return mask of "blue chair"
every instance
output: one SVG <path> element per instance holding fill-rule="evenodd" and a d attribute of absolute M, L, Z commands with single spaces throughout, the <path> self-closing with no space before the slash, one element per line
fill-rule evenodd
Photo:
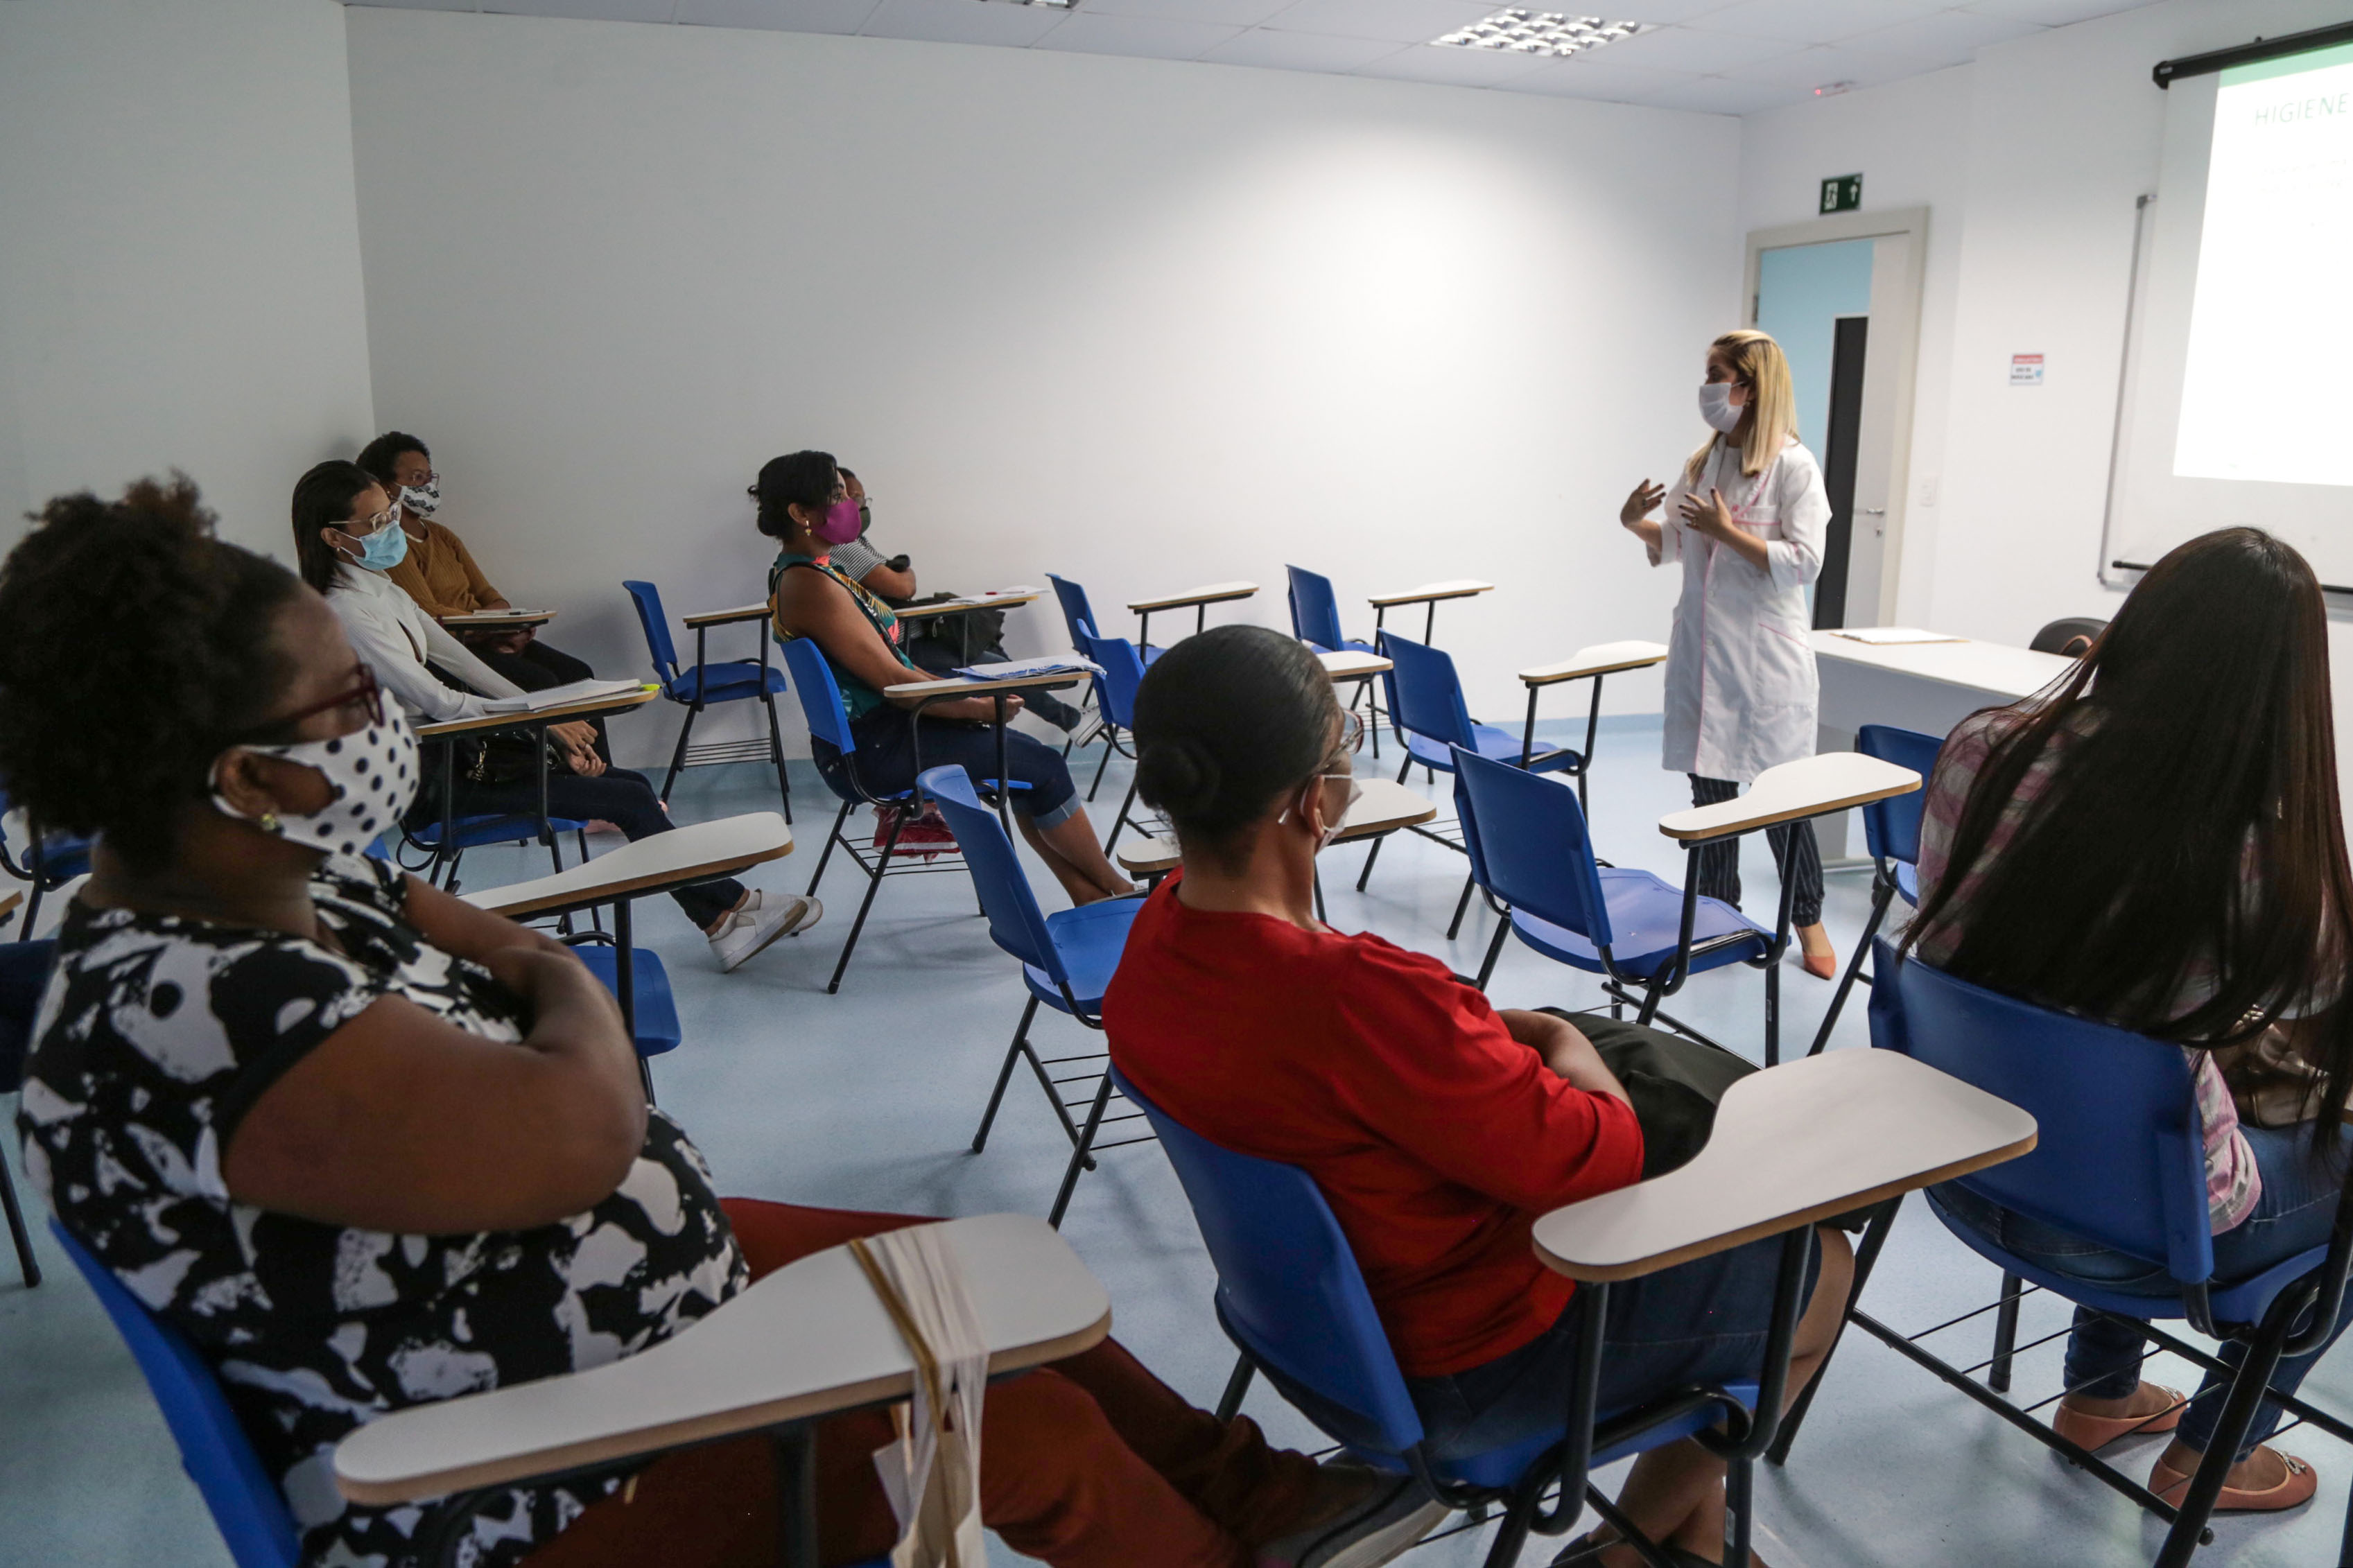
<path fill-rule="evenodd" d="M 1874 865 L 1872 911 L 1808 1054 L 1823 1050 L 1858 977 L 1869 984 L 1871 976 L 1859 973 L 1894 898 L 1900 896 L 1909 906 L 1917 908 L 1919 837 L 1927 794 L 1924 783 L 1931 778 L 1942 743 L 1940 737 L 1885 725 L 1863 725 L 1857 732 L 1855 751 L 1894 763 L 1920 774 L 1924 788 L 1877 801 L 1861 807 L 1867 848 Z"/>
<path fill-rule="evenodd" d="M 135 1359 L 177 1444 L 184 1468 L 197 1487 L 237 1568 L 297 1568 L 302 1558 L 295 1522 L 277 1481 L 265 1470 L 227 1402 L 212 1369 L 177 1330 L 154 1316 L 97 1259 L 53 1219 L 49 1226 L 55 1240 L 89 1283 Z"/>
<path fill-rule="evenodd" d="M 1329 577 L 1293 565 L 1287 565 L 1290 609 L 1296 637 L 1318 653 L 1350 652 L 1377 656 L 1374 644 L 1345 637 L 1340 623 L 1335 594 Z M 1366 708 L 1366 725 L 1376 761 L 1378 757 L 1378 723 L 1388 713 L 1373 697 L 1373 677 L 1361 677 L 1349 705 L 1353 710 L 1361 703 Z"/>
<path fill-rule="evenodd" d="M 1089 623 L 1080 622 L 1073 643 L 1082 655 L 1102 668 L 1103 674 L 1094 682 L 1102 724 L 1106 733 L 1106 749 L 1087 798 L 1092 801 L 1113 751 L 1133 757 L 1121 737 L 1133 731 L 1134 701 L 1145 667 L 1134 646 L 1123 638 L 1097 637 Z M 1129 818 L 1136 795 L 1136 784 L 1133 779 L 1103 848 L 1109 856 Z"/>
<path fill-rule="evenodd" d="M 560 837 L 568 834 L 574 837 L 583 862 L 589 858 L 586 820 L 554 817 L 545 819 L 519 814 L 492 814 L 454 817 L 445 847 L 441 822 L 438 818 L 401 830 L 404 842 L 427 856 L 421 864 L 403 868 L 423 873 L 451 892 L 458 890 L 458 868 L 466 850 L 493 845 L 543 843 L 549 848 L 554 871 L 564 869 Z"/>
<path fill-rule="evenodd" d="M 923 792 L 937 804 L 956 835 L 996 944 L 1022 963 L 1029 997 L 971 1149 L 982 1152 L 1017 1060 L 1028 1060 L 1072 1145 L 1072 1154 L 1048 1219 L 1058 1228 L 1082 1170 L 1094 1168 L 1094 1152 L 1143 1139 L 1096 1142 L 1105 1122 L 1133 1120 L 1136 1112 L 1105 1115 L 1113 1089 L 1109 1076 L 1102 1077 L 1081 1126 L 1046 1068 L 1103 1057 L 1102 1051 L 1041 1060 L 1027 1036 L 1041 1003 L 1100 1033 L 1102 1004 L 1142 900 L 1123 897 L 1042 915 L 1002 820 L 982 800 L 965 770 L 951 765 L 927 770 L 918 780 Z"/>
<path fill-rule="evenodd" d="M 44 897 L 90 871 L 93 839 L 72 835 L 41 832 L 36 824 L 27 821 L 27 840 L 20 859 L 11 850 L 5 830 L 5 818 L 13 806 L 7 790 L 0 787 L 0 868 L 17 879 L 28 883 L 25 910 L 19 925 L 19 937 L 31 938 Z"/>
<path fill-rule="evenodd" d="M 1433 781 L 1437 773 L 1454 773 L 1457 750 L 1513 763 L 1535 773 L 1579 772 L 1585 763 L 1580 753 L 1566 748 L 1534 753 L 1504 730 L 1470 719 L 1453 662 L 1450 655 L 1384 630 L 1378 634 L 1381 652 L 1396 668 L 1382 678 L 1388 686 L 1390 722 L 1407 752 L 1397 779 L 1403 784 L 1415 764 L 1421 764 Z M 1409 831 L 1451 848 L 1462 850 L 1458 822 L 1455 837 L 1444 826 L 1413 827 Z M 1457 936 L 1476 879 L 1467 879 L 1447 933 L 1450 942 Z M 1377 842 L 1360 872 L 1358 891 L 1365 889 L 1378 855 Z"/>
<path fill-rule="evenodd" d="M 631 991 L 629 1010 L 633 1042 L 649 1101 L 653 1096 L 647 1064 L 649 1058 L 673 1050 L 682 1043 L 682 1031 L 667 971 L 659 952 L 634 946 L 630 953 Z M 617 947 L 604 942 L 586 940 L 573 945 L 574 953 L 617 997 L 619 994 Z"/>
<path fill-rule="evenodd" d="M 55 954 L 55 940 L 0 944 L 0 1094 L 14 1093 L 21 1087 L 24 1064 L 30 1047 L 30 1031 Z M 5 1157 L 0 1157 L 0 1198 L 26 1289 L 39 1286 L 42 1276 Z"/>
<path fill-rule="evenodd" d="M 2041 1127 L 2036 1149 L 2021 1158 L 1958 1178 L 1957 1184 L 1987 1200 L 2104 1247 L 2162 1264 L 2174 1284 L 2165 1296 L 2137 1295 L 2068 1280 L 2000 1247 L 1950 1216 L 1929 1188 L 1929 1205 L 1961 1242 L 2004 1271 L 1986 1390 L 1908 1338 L 1856 1310 L 1850 1320 L 2171 1524 L 2157 1568 L 2185 1568 L 2200 1542 L 2231 1462 L 2282 1355 L 2303 1354 L 2323 1342 L 2338 1317 L 2353 1253 L 2353 1229 L 2340 1226 L 2331 1246 L 2310 1249 L 2250 1279 L 2216 1278 L 2193 1071 L 2179 1046 L 1996 994 L 1900 954 L 1884 937 L 1875 940 L 1870 1018 L 1873 1047 L 1901 1052 L 2023 1108 Z M 2178 1511 L 2006 1400 L 2020 1299 L 2027 1283 L 2084 1307 L 2136 1320 L 2184 1320 L 2207 1338 L 2237 1341 L 2246 1347 L 2211 1445 Z M 2297 1398 L 2273 1396 L 2295 1416 L 2353 1443 L 2353 1426 Z M 2151 1327 L 2158 1345 L 2211 1371 L 2222 1363 L 2199 1347 Z M 1865 1282 L 1861 1268 L 1894 1216 L 1891 1205 L 1859 1253 L 1855 1299 Z M 2343 1563 L 2353 1560 L 2353 1511 L 2348 1513 Z M 2353 1171 L 2343 1201 L 2353 1205 Z"/>
<path fill-rule="evenodd" d="M 789 785 L 775 700 L 785 689 L 785 676 L 768 663 L 768 632 L 761 623 L 759 659 L 711 662 L 706 658 L 707 626 L 696 626 L 697 658 L 691 667 L 681 668 L 658 589 L 649 582 L 628 580 L 621 584 L 631 598 L 646 640 L 658 683 L 665 698 L 687 709 L 659 797 L 667 804 L 678 773 L 685 767 L 726 763 L 768 761 L 775 769 L 787 824 L 792 818 Z M 695 719 L 710 705 L 756 699 L 765 709 L 768 734 L 765 745 L 756 741 L 712 742 L 691 747 L 690 739 Z"/>
<path fill-rule="evenodd" d="M 857 748 L 839 686 L 821 649 L 811 638 L 797 637 L 783 642 L 785 658 L 813 741 L 822 741 L 841 754 L 843 776 L 839 782 L 819 771 L 841 803 L 807 893 L 814 897 L 838 845 L 869 879 L 867 888 L 827 989 L 829 994 L 837 992 L 880 886 L 885 876 L 947 868 L 902 860 L 895 867 L 892 864 L 906 814 L 895 815 L 880 852 L 871 858 L 844 831 L 850 811 L 862 804 L 878 809 L 915 805 L 915 790 L 876 793 L 862 779 Z M 1018 780 L 1012 788 L 1026 789 Z"/>
<path fill-rule="evenodd" d="M 1515 1563 L 1529 1533 L 1565 1534 L 1582 1511 L 1590 1468 L 1690 1436 L 1728 1452 L 1731 1500 L 1745 1500 L 1753 1453 L 1770 1436 L 1771 1416 L 1757 1424 L 1754 1412 L 1777 1408 L 1796 1302 L 1795 1281 L 1766 1359 L 1767 1394 L 1753 1384 L 1668 1390 L 1634 1411 L 1596 1414 L 1595 1399 L 1609 1285 L 1581 1283 L 1568 1310 L 1577 1313 L 1581 1373 L 1565 1399 L 1561 1425 L 1529 1439 L 1458 1460 L 1434 1460 L 1422 1450 L 1422 1426 L 1348 1242 L 1312 1176 L 1296 1167 L 1233 1152 L 1196 1134 L 1140 1092 L 1113 1067 L 1108 1079 L 1153 1125 L 1184 1188 L 1219 1277 L 1214 1303 L 1220 1326 L 1241 1352 L 1218 1414 L 1229 1419 L 1237 1412 L 1253 1373 L 1259 1372 L 1352 1457 L 1382 1468 L 1411 1473 L 1432 1495 L 1457 1508 L 1481 1510 L 1501 1501 L 1504 1516 L 1485 1561 L 1493 1568 Z M 1803 1274 L 1810 1227 L 1799 1226 L 1783 1258 Z M 1729 1443 L 1705 1429 L 1721 1419 L 1736 1436 Z M 1543 1494 L 1557 1483 L 1560 1502 L 1539 1512 Z M 1746 1543 L 1745 1511 L 1736 1528 Z"/>
<path fill-rule="evenodd" d="M 1615 1016 L 1631 1002 L 1642 1025 L 1657 1019 L 1696 1039 L 1706 1037 L 1658 1011 L 1662 999 L 1676 993 L 1691 975 L 1742 962 L 1766 968 L 1767 1066 L 1778 1060 L 1778 960 L 1780 949 L 1771 933 L 1728 903 L 1672 886 L 1648 870 L 1603 866 L 1596 857 L 1584 811 L 1572 788 L 1507 763 L 1458 750 L 1455 796 L 1475 882 L 1510 912 L 1491 942 L 1475 982 L 1482 989 L 1491 976 L 1507 931 L 1548 958 L 1601 976 Z"/>

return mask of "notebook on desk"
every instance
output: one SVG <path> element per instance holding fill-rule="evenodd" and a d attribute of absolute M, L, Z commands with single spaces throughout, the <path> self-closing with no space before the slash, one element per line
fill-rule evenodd
<path fill-rule="evenodd" d="M 995 680 L 1058 675 L 1103 675 L 1102 668 L 1091 661 L 1072 657 L 1047 658 L 979 664 L 957 668 L 955 674 L 980 680 Z"/>
<path fill-rule="evenodd" d="M 635 693 L 643 688 L 643 683 L 636 680 L 583 679 L 512 697 L 487 700 L 484 710 L 499 714 L 537 712 L 570 704 Z"/>
<path fill-rule="evenodd" d="M 1966 638 L 1910 627 L 1880 627 L 1876 628 L 1840 628 L 1833 631 L 1833 635 L 1870 646 L 1881 647 L 1966 642 Z"/>

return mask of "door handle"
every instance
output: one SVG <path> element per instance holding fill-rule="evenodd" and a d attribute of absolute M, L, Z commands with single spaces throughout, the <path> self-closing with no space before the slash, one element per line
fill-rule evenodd
<path fill-rule="evenodd" d="M 1879 516 L 1885 516 L 1886 509 L 1883 507 L 1862 509 L 1865 515 Z"/>

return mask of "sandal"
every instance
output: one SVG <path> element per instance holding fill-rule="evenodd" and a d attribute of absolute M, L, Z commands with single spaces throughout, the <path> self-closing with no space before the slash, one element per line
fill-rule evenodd
<path fill-rule="evenodd" d="M 2171 1401 L 2165 1409 L 2152 1415 L 2105 1417 L 2076 1411 L 2062 1401 L 2050 1426 L 2054 1433 L 2091 1453 L 2132 1435 L 2169 1433 L 2178 1427 L 2188 1401 L 2179 1391 L 2153 1384 Z"/>
<path fill-rule="evenodd" d="M 2317 1479 L 2313 1466 L 2299 1458 L 2281 1453 L 2286 1474 L 2278 1484 L 2257 1491 L 2224 1485 L 2214 1504 L 2215 1511 L 2275 1511 L 2296 1507 L 2310 1500 L 2316 1491 Z M 2160 1458 L 2153 1467 L 2148 1488 L 2162 1500 L 2178 1507 L 2185 1496 L 2191 1477 L 2174 1470 Z"/>

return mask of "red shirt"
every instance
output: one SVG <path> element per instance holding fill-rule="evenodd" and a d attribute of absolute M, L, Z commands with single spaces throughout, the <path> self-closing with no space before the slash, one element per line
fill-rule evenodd
<path fill-rule="evenodd" d="M 1530 1342 L 1557 1320 L 1572 1285 L 1537 1262 L 1529 1239 L 1534 1219 L 1555 1207 L 1636 1183 L 1643 1161 L 1641 1127 L 1624 1101 L 1569 1086 L 1511 1036 L 1480 992 L 1453 979 L 1445 964 L 1367 934 L 1309 933 L 1276 917 L 1191 910 L 1176 899 L 1180 877 L 1170 877 L 1138 913 L 1103 1009 L 1113 1060 L 1138 1089 L 1187 1127 L 1229 1150 L 1301 1166 L 1314 1178 L 1349 1241 L 1405 1374 L 1440 1376 L 1485 1363 Z"/>

